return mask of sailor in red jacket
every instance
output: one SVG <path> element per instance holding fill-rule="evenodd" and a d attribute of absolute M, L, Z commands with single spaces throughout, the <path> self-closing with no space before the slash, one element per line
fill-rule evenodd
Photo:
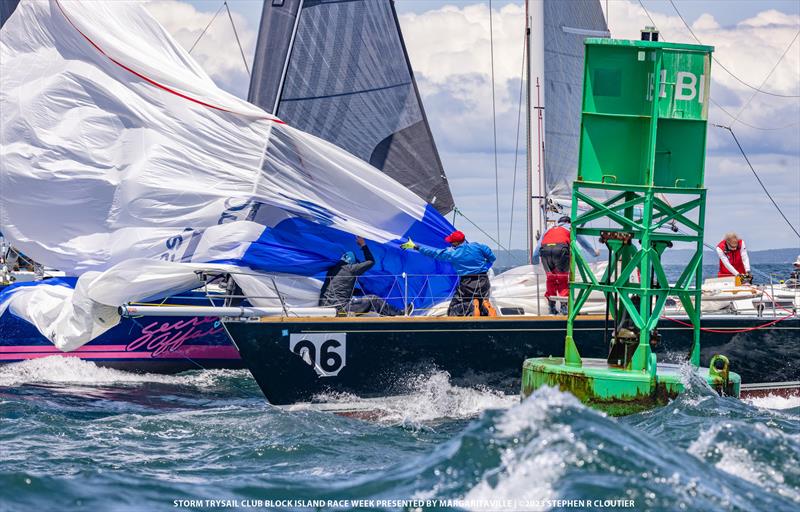
<path fill-rule="evenodd" d="M 544 295 L 548 299 L 549 313 L 558 314 L 555 301 L 549 299 L 554 296 L 567 296 L 569 289 L 570 248 L 571 230 L 571 219 L 567 216 L 562 216 L 555 227 L 551 228 L 544 233 L 533 253 L 533 263 L 538 263 L 540 253 L 546 276 L 546 290 Z M 586 250 L 598 256 L 600 251 L 596 249 L 584 238 L 579 236 L 578 243 Z M 563 304 L 561 314 L 567 314 L 566 308 Z"/>
<path fill-rule="evenodd" d="M 716 249 L 719 259 L 719 266 L 718 277 L 741 276 L 749 276 L 750 272 L 750 264 L 744 240 L 739 239 L 738 234 L 731 232 L 726 234 L 724 239 L 718 245 Z"/>

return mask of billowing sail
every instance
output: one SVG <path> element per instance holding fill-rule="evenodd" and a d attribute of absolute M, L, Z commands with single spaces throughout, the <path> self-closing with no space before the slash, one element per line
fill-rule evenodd
<path fill-rule="evenodd" d="M 392 0 L 287 0 L 277 2 L 265 0 L 251 82 L 249 100 L 294 126 L 331 142 L 375 166 L 417 194 L 443 213 L 453 210 L 453 198 L 423 108 L 408 58 Z"/>
<path fill-rule="evenodd" d="M 558 204 L 569 204 L 571 197 L 571 185 L 577 175 L 584 61 L 584 40 L 588 37 L 608 37 L 608 30 L 599 0 L 572 0 L 568 1 L 546 0 L 544 4 L 544 62 L 545 102 L 545 147 L 544 170 L 546 193 L 549 200 Z"/>
<path fill-rule="evenodd" d="M 14 246 L 41 263 L 80 277 L 73 290 L 25 292 L 34 302 L 15 301 L 13 311 L 34 321 L 58 347 L 73 348 L 113 325 L 118 303 L 158 296 L 199 285 L 195 271 L 207 265 L 317 277 L 347 250 L 357 250 L 353 233 L 366 238 L 378 260 L 363 287 L 400 304 L 408 299 L 449 295 L 453 282 L 451 267 L 400 249 L 399 242 L 409 236 L 427 245 L 444 246 L 443 237 L 453 228 L 435 209 L 390 177 L 334 145 L 282 122 L 264 111 L 221 90 L 139 2 L 50 1 L 22 2 L 0 34 L 0 230 Z M 399 293 L 395 275 L 409 273 L 408 292 Z"/>

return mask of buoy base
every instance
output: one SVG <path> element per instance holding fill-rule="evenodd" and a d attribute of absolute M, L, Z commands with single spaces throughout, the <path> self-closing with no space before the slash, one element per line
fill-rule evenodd
<path fill-rule="evenodd" d="M 656 372 L 633 371 L 609 365 L 605 359 L 583 359 L 581 366 L 567 366 L 563 358 L 528 358 L 523 365 L 522 385 L 521 394 L 524 399 L 539 388 L 545 386 L 557 387 L 563 391 L 571 393 L 588 406 L 601 410 L 612 416 L 621 416 L 635 413 L 665 405 L 684 390 L 681 374 L 680 365 L 664 363 L 656 364 Z M 741 378 L 737 373 L 728 372 L 727 379 L 708 368 L 695 368 L 696 373 L 714 389 L 727 396 L 739 397 Z"/>

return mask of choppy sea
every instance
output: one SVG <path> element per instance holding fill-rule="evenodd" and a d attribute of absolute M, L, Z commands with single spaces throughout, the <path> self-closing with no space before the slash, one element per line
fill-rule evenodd
<path fill-rule="evenodd" d="M 745 401 L 720 397 L 686 374 L 689 391 L 664 408 L 617 420 L 581 406 L 572 396 L 552 389 L 540 390 L 522 403 L 517 397 L 453 386 L 444 372 L 423 378 L 412 376 L 414 394 L 373 404 L 377 411 L 368 421 L 307 408 L 283 409 L 268 405 L 247 371 L 194 371 L 175 376 L 139 375 L 101 368 L 78 359 L 51 357 L 0 367 L 0 511 L 105 511 L 326 509 L 367 508 L 397 509 L 540 510 L 728 510 L 781 512 L 800 510 L 800 400 L 773 396 Z"/>
<path fill-rule="evenodd" d="M 542 510 L 688 510 L 796 511 L 800 509 L 800 399 L 769 397 L 742 402 L 717 396 L 701 382 L 688 381 L 691 390 L 664 408 L 620 419 L 609 418 L 580 404 L 571 395 L 545 388 L 521 403 L 514 397 L 452 386 L 446 373 L 417 380 L 414 395 L 378 404 L 380 413 L 368 421 L 309 409 L 288 410 L 269 406 L 246 371 L 196 371 L 175 376 L 137 375 L 101 368 L 81 360 L 53 357 L 0 367 L 0 509 L 9 511 L 88 510 L 248 510 L 328 508 L 339 509 L 359 504 L 367 508 L 403 509 Z"/>

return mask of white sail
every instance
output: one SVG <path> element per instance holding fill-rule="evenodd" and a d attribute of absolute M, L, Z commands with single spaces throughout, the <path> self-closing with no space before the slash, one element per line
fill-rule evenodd
<path fill-rule="evenodd" d="M 80 276 L 71 301 L 58 294 L 57 302 L 21 298 L 40 295 L 18 291 L 12 310 L 42 327 L 53 321 L 54 328 L 42 331 L 61 348 L 74 348 L 115 323 L 113 311 L 120 301 L 138 300 L 197 285 L 196 269 L 222 265 L 310 276 L 319 275 L 346 251 L 356 249 L 353 233 L 367 238 L 382 264 L 370 272 L 372 291 L 386 297 L 397 273 L 452 275 L 452 270 L 420 255 L 400 251 L 398 242 L 411 235 L 419 242 L 441 247 L 452 226 L 430 205 L 388 176 L 332 144 L 288 126 L 257 107 L 222 91 L 138 2 L 53 1 L 24 1 L 0 31 L 0 232 L 14 245 L 36 261 Z M 432 282 L 408 280 L 412 296 L 427 296 L 419 290 Z M 449 292 L 453 279 L 444 277 L 434 285 L 440 295 Z M 134 276 L 132 261 L 145 270 Z"/>
<path fill-rule="evenodd" d="M 547 101 L 545 112 L 545 191 L 549 204 L 568 205 L 571 200 L 571 185 L 577 175 L 584 64 L 584 40 L 588 37 L 608 37 L 609 33 L 599 0 L 571 0 L 567 2 L 548 0 L 544 2 L 544 78 Z"/>

